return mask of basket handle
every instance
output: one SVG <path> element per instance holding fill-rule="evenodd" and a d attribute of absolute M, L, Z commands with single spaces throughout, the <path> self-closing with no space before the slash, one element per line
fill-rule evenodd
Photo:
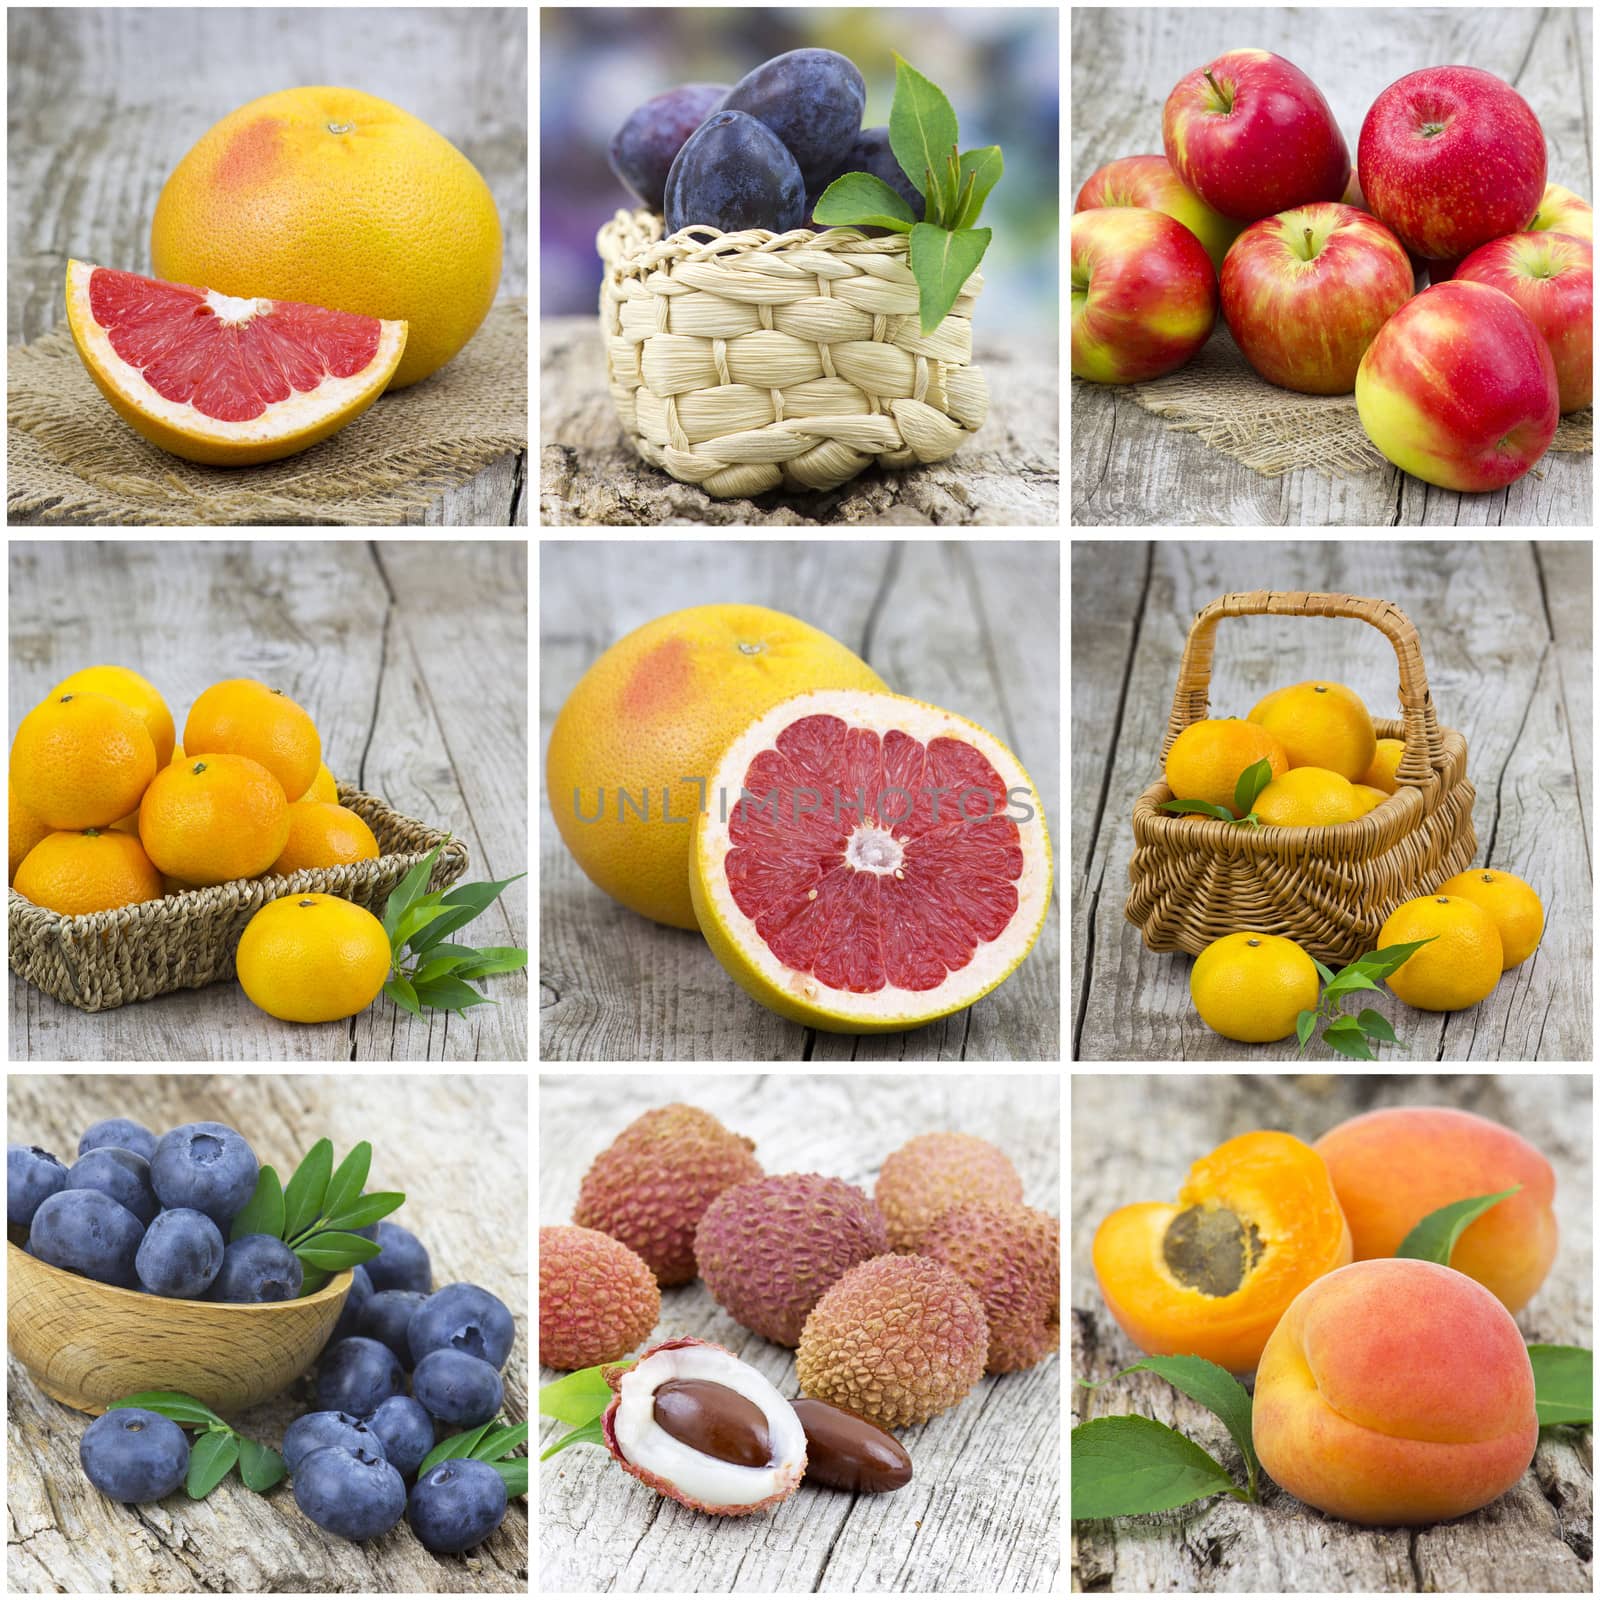
<path fill-rule="evenodd" d="M 1399 697 L 1404 727 L 1404 751 L 1396 773 L 1397 780 L 1425 790 L 1438 784 L 1446 760 L 1417 633 L 1409 618 L 1390 601 L 1343 594 L 1255 591 L 1221 596 L 1198 613 L 1190 629 L 1182 657 L 1161 762 L 1182 729 L 1206 717 L 1216 627 L 1221 618 L 1260 615 L 1335 618 L 1363 621 L 1383 633 L 1394 647 L 1399 669 Z"/>

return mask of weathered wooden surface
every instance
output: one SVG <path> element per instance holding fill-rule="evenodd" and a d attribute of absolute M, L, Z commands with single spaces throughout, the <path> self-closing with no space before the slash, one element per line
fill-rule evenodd
<path fill-rule="evenodd" d="M 1059 841 L 1058 546 L 1052 541 L 1017 543 L 791 544 L 750 542 L 656 545 L 545 542 L 541 562 L 541 750 L 547 749 L 553 721 L 577 680 L 610 645 L 652 618 L 695 604 L 734 599 L 772 606 L 822 628 L 867 660 L 894 690 L 958 712 L 984 726 L 1016 753 L 1038 786 L 1053 840 Z M 816 1033 L 771 1013 L 735 986 L 698 933 L 653 924 L 610 900 L 584 876 L 560 839 L 547 803 L 540 799 L 541 1057 L 546 1060 L 1060 1060 L 1059 921 L 1049 914 L 1032 953 L 1006 982 L 971 1008 L 907 1034 L 847 1035 Z"/>
<path fill-rule="evenodd" d="M 639 457 L 623 436 L 607 384 L 598 318 L 552 318 L 541 321 L 541 522 L 546 526 L 943 526 L 1060 527 L 1059 353 L 1056 342 L 982 330 L 980 305 L 975 358 L 985 371 L 991 406 L 985 425 L 948 460 L 902 473 L 874 467 L 834 491 L 805 495 L 765 494 L 756 499 L 716 499 L 657 470 Z"/>
<path fill-rule="evenodd" d="M 855 1496 L 805 1486 L 769 1513 L 740 1518 L 702 1516 L 661 1497 L 626 1474 L 599 1448 L 576 1444 L 540 1466 L 541 1588 L 544 1593 L 1030 1594 L 1060 1592 L 1060 1359 L 1052 1355 L 1028 1371 L 983 1379 L 963 1401 L 922 1426 L 897 1432 L 913 1461 L 913 1482 L 892 1494 Z M 541 1081 L 539 1215 L 546 1224 L 569 1222 L 582 1176 L 595 1156 L 642 1111 L 679 1099 L 702 1107 L 754 1142 L 765 1171 L 833 1173 L 871 1193 L 882 1159 L 919 1132 L 950 1129 L 986 1137 L 1007 1151 L 1023 1180 L 1025 1202 L 1058 1213 L 1061 1081 L 1054 1072 L 1021 1076 L 922 1079 L 914 1096 L 905 1077 L 754 1075 L 685 1078 L 566 1076 Z M 699 1281 L 665 1291 L 656 1340 L 690 1335 L 718 1343 L 761 1371 L 789 1398 L 798 1394 L 792 1352 L 745 1331 L 720 1309 Z M 536 1455 L 569 1430 L 544 1418 Z"/>
<path fill-rule="evenodd" d="M 1295 1061 L 1297 1042 L 1248 1046 L 1224 1039 L 1202 1025 L 1189 1000 L 1187 956 L 1145 950 L 1139 930 L 1125 919 L 1133 801 L 1156 778 L 1182 651 L 1194 614 L 1218 595 L 1255 590 L 1345 592 L 1391 599 L 1416 625 L 1439 722 L 1466 735 L 1478 849 L 1476 861 L 1524 877 L 1539 893 L 1547 914 L 1543 944 L 1478 1006 L 1456 1014 L 1416 1012 L 1385 991 L 1375 1006 L 1391 1018 L 1412 1059 L 1560 1062 L 1592 1060 L 1593 907 L 1588 838 L 1593 764 L 1591 548 L 1588 542 L 1354 544 L 1222 542 L 1074 543 L 1072 572 L 1074 1059 Z M 1209 715 L 1242 717 L 1270 689 L 1321 675 L 1355 688 L 1375 715 L 1392 715 L 1399 670 L 1384 636 L 1359 624 L 1320 619 L 1246 618 L 1225 622 L 1217 633 Z M 1313 1062 L 1332 1057 L 1318 1038 L 1307 1051 Z"/>
<path fill-rule="evenodd" d="M 238 7 L 218 9 L 28 8 L 12 13 L 7 33 L 13 72 L 8 103 L 11 153 L 8 339 L 23 343 L 64 322 L 63 285 L 68 257 L 143 273 L 150 271 L 150 221 L 161 190 L 180 157 L 223 115 L 262 95 L 303 84 L 349 85 L 391 101 L 443 133 L 474 163 L 495 195 L 505 244 L 497 302 L 527 295 L 527 13 L 515 8 L 418 9 L 396 13 L 403 26 L 358 27 L 356 13 L 334 8 L 288 12 Z M 527 526 L 526 451 L 496 462 L 437 495 L 427 509 L 404 517 L 406 526 Z M 12 526 L 80 521 L 38 512 L 8 517 Z M 123 427 L 107 406 L 106 426 Z"/>
<path fill-rule="evenodd" d="M 1516 1321 L 1529 1342 L 1593 1345 L 1593 1093 L 1588 1074 L 1412 1077 L 1074 1074 L 1071 1111 L 1073 1216 L 1071 1264 L 1074 1378 L 1101 1384 L 1141 1357 L 1106 1310 L 1094 1277 L 1090 1247 L 1099 1221 L 1122 1204 L 1174 1197 L 1191 1164 L 1230 1137 L 1258 1128 L 1280 1129 L 1310 1142 L 1350 1116 L 1384 1105 L 1450 1105 L 1512 1126 L 1550 1160 L 1557 1174 L 1558 1255 L 1547 1279 Z M 1542 1430 L 1532 1467 L 1510 1492 L 1479 1513 L 1428 1528 L 1369 1528 L 1343 1522 L 1306 1507 L 1264 1477 L 1261 1505 L 1222 1496 L 1157 1516 L 1091 1520 L 1074 1525 L 1074 1591 L 1251 1593 L 1256 1592 L 1588 1592 L 1592 1589 L 1593 1486 L 1591 1429 L 1561 1426 Z M 1141 1371 L 1093 1390 L 1073 1386 L 1073 1426 L 1099 1417 L 1137 1413 L 1153 1417 L 1200 1443 L 1242 1484 L 1244 1464 L 1219 1418 L 1153 1374 Z"/>
<path fill-rule="evenodd" d="M 527 1079 L 521 1076 L 258 1077 L 104 1077 L 12 1076 L 7 1083 L 10 1138 L 39 1145 L 71 1162 L 82 1130 L 106 1116 L 127 1115 L 159 1132 L 193 1120 L 218 1120 L 238 1129 L 285 1180 L 319 1137 L 329 1137 L 339 1159 L 364 1138 L 375 1148 L 369 1190 L 402 1191 L 408 1198 L 393 1219 L 415 1232 L 430 1251 L 435 1283 L 474 1281 L 501 1297 L 516 1318 L 517 1337 L 505 1370 L 504 1416 L 513 1423 L 527 1418 L 528 1282 L 526 1218 L 529 1141 Z M 88 1418 L 44 1396 L 18 1362 L 8 1362 L 8 1593 L 511 1593 L 528 1589 L 528 1502 L 513 1499 L 503 1524 L 476 1552 L 438 1557 L 423 1549 L 404 1522 L 382 1539 L 357 1545 L 324 1532 L 300 1513 L 287 1480 L 262 1497 L 245 1488 L 235 1473 L 203 1501 L 191 1502 L 182 1491 L 146 1506 L 119 1505 L 98 1494 L 83 1475 L 77 1452 Z M 225 1419 L 245 1435 L 277 1448 L 290 1421 L 315 1406 L 311 1382 L 304 1377 L 275 1400 Z"/>
<path fill-rule="evenodd" d="M 1160 153 L 1162 104 L 1181 76 L 1239 42 L 1281 53 L 1309 73 L 1330 104 L 1355 162 L 1360 125 L 1376 96 L 1402 74 L 1428 63 L 1468 62 L 1510 82 L 1533 106 L 1547 136 L 1549 180 L 1586 197 L 1594 195 L 1590 80 L 1592 9 L 1401 9 L 1360 15 L 1381 35 L 1352 47 L 1349 12 L 1337 8 L 1281 10 L 1081 7 L 1072 17 L 1072 195 L 1105 163 L 1127 154 Z M 1119 387 L 1072 380 L 1072 517 L 1074 526 L 1591 527 L 1593 520 L 1592 410 L 1562 422 L 1562 433 L 1590 431 L 1587 449 L 1550 449 L 1531 472 L 1501 492 L 1462 494 L 1430 486 L 1391 467 L 1333 474 L 1307 466 L 1283 476 L 1267 476 L 1193 433 L 1175 430 Z M 1218 420 L 1251 434 L 1250 391 L 1219 399 Z M 1206 354 L 1222 345 L 1235 357 L 1231 337 L 1220 321 Z M 1277 393 L 1259 379 L 1254 386 L 1265 402 Z"/>
<path fill-rule="evenodd" d="M 270 679 L 308 709 L 322 736 L 326 762 L 340 780 L 384 797 L 398 811 L 454 833 L 470 850 L 464 882 L 510 879 L 527 870 L 526 545 L 520 541 L 453 543 L 353 541 L 314 543 L 11 543 L 10 727 L 69 673 L 100 662 L 125 663 L 151 679 L 170 704 L 180 739 L 190 704 L 207 685 L 237 675 Z M 456 1015 L 427 1011 L 416 1020 L 382 996 L 364 1013 L 341 1022 L 307 1026 L 281 1022 L 258 1010 L 235 983 L 220 983 L 90 1015 L 60 1003 L 11 974 L 10 1059 L 30 1061 L 325 1060 L 526 1060 L 528 1018 L 526 973 L 490 977 L 481 987 L 494 1002 Z M 475 946 L 528 946 L 526 880 L 521 880 L 460 933 Z"/>

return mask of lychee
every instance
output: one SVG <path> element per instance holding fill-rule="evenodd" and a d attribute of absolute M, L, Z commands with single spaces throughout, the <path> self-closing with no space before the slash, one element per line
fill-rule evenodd
<path fill-rule="evenodd" d="M 963 1399 L 983 1374 L 989 1341 L 986 1321 L 979 1296 L 946 1265 L 918 1256 L 883 1255 L 852 1269 L 822 1297 L 805 1323 L 798 1350 L 797 1372 L 802 1392 L 890 1429 L 920 1424 Z"/>
<path fill-rule="evenodd" d="M 862 1190 L 839 1179 L 813 1174 L 788 1174 L 755 1179 L 724 1191 L 707 1209 L 694 1238 L 699 1273 L 714 1298 L 742 1326 L 790 1349 L 798 1344 L 805 1319 L 822 1295 L 851 1268 L 888 1250 L 883 1217 Z"/>
<path fill-rule="evenodd" d="M 949 1267 L 979 1295 L 990 1333 L 986 1371 L 992 1374 L 1024 1370 L 1059 1348 L 1060 1230 L 1059 1219 L 1022 1205 L 964 1206 L 950 1209 L 922 1234 L 920 1253 Z"/>
<path fill-rule="evenodd" d="M 565 1225 L 541 1227 L 539 1239 L 539 1359 L 543 1365 L 569 1372 L 621 1359 L 647 1339 L 660 1317 L 660 1290 L 647 1264 L 621 1242 L 595 1230 Z"/>
<path fill-rule="evenodd" d="M 762 1175 L 750 1140 L 729 1131 L 711 1114 L 686 1104 L 672 1104 L 641 1115 L 593 1162 L 581 1185 L 573 1222 L 622 1240 L 648 1264 L 662 1287 L 689 1282 L 696 1276 L 693 1235 L 710 1202 L 729 1187 Z"/>
<path fill-rule="evenodd" d="M 1024 1195 L 1021 1179 L 1006 1154 L 988 1141 L 965 1133 L 937 1132 L 915 1137 L 884 1160 L 876 1187 L 875 1200 L 887 1224 L 890 1248 L 899 1253 L 914 1253 L 924 1230 L 945 1212 L 957 1205 L 1019 1203 Z"/>

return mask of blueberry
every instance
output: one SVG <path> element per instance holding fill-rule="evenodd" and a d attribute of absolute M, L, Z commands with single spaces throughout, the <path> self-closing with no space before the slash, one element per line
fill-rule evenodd
<path fill-rule="evenodd" d="M 413 1395 L 435 1419 L 463 1428 L 474 1427 L 493 1418 L 500 1408 L 503 1397 L 503 1384 L 498 1370 L 488 1362 L 454 1349 L 438 1349 L 427 1354 L 417 1363 L 412 1380 Z"/>
<path fill-rule="evenodd" d="M 377 1224 L 377 1241 L 382 1253 L 365 1264 L 374 1291 L 407 1290 L 428 1294 L 432 1288 L 431 1263 L 427 1250 L 413 1234 L 401 1226 L 385 1221 Z"/>
<path fill-rule="evenodd" d="M 128 1149 L 103 1145 L 81 1155 L 69 1170 L 66 1188 L 96 1190 L 107 1195 L 130 1211 L 147 1227 L 162 1208 L 151 1185 L 149 1162 Z"/>
<path fill-rule="evenodd" d="M 405 1485 L 396 1469 L 379 1452 L 363 1448 L 352 1451 L 336 1446 L 324 1446 L 303 1456 L 293 1480 L 293 1490 L 298 1506 L 305 1515 L 323 1529 L 350 1540 L 364 1540 L 378 1537 L 393 1528 L 406 1509 Z"/>
<path fill-rule="evenodd" d="M 663 228 L 667 236 L 689 226 L 706 225 L 728 233 L 755 227 L 780 234 L 800 226 L 807 214 L 805 180 L 792 155 L 767 126 L 737 110 L 718 110 L 687 140 L 674 161 L 666 185 Z"/>
<path fill-rule="evenodd" d="M 116 1117 L 96 1122 L 80 1138 L 77 1153 L 81 1156 L 94 1149 L 105 1147 L 117 1147 L 129 1150 L 149 1161 L 153 1159 L 157 1144 L 157 1136 L 145 1126 L 131 1119 Z"/>
<path fill-rule="evenodd" d="M 202 1213 L 185 1207 L 161 1212 L 149 1225 L 136 1253 L 136 1272 L 145 1291 L 167 1297 L 193 1299 L 203 1295 L 217 1277 L 224 1260 L 224 1241 L 215 1223 Z"/>
<path fill-rule="evenodd" d="M 423 1406 L 409 1396 L 395 1395 L 384 1401 L 367 1421 L 367 1425 L 381 1442 L 385 1456 L 404 1477 L 413 1475 L 435 1443 L 435 1430 L 433 1420 Z"/>
<path fill-rule="evenodd" d="M 407 1371 L 414 1365 L 406 1331 L 414 1314 L 428 1298 L 420 1292 L 407 1290 L 383 1290 L 374 1293 L 364 1308 L 357 1330 L 358 1334 L 377 1340 L 390 1348 Z"/>
<path fill-rule="evenodd" d="M 91 1483 L 110 1499 L 127 1503 L 144 1503 L 161 1499 L 179 1487 L 187 1477 L 190 1449 L 186 1435 L 176 1422 L 139 1408 L 120 1408 L 105 1412 L 87 1427 L 80 1444 L 80 1462 Z"/>
<path fill-rule="evenodd" d="M 497 1368 L 503 1368 L 514 1341 L 515 1328 L 510 1311 L 500 1299 L 479 1286 L 456 1282 L 441 1289 L 426 1300 L 411 1319 L 408 1335 L 412 1360 L 418 1360 L 437 1349 L 454 1348 L 487 1362 Z"/>
<path fill-rule="evenodd" d="M 226 1235 L 229 1224 L 253 1196 L 259 1172 L 258 1160 L 248 1143 L 236 1131 L 216 1122 L 196 1122 L 170 1130 L 161 1137 L 151 1164 L 152 1182 L 163 1207 L 190 1208 L 205 1212 Z"/>
<path fill-rule="evenodd" d="M 360 1419 L 339 1411 L 318 1411 L 305 1414 L 295 1420 L 286 1430 L 280 1452 L 292 1476 L 296 1472 L 301 1461 L 314 1451 L 330 1447 L 338 1447 L 354 1453 L 364 1449 L 371 1455 L 387 1456 L 387 1452 L 376 1432 Z"/>
<path fill-rule="evenodd" d="M 14 1144 L 8 1146 L 8 1226 L 30 1227 L 41 1202 L 65 1188 L 69 1170 L 58 1158 L 38 1147 Z"/>
<path fill-rule="evenodd" d="M 438 1553 L 462 1552 L 480 1543 L 502 1523 L 507 1505 L 507 1488 L 500 1474 L 487 1462 L 469 1459 L 452 1459 L 438 1463 L 419 1479 L 409 1496 L 408 1519 L 415 1535 L 428 1550 Z"/>
<path fill-rule="evenodd" d="M 299 1259 L 286 1243 L 269 1235 L 253 1234 L 229 1242 L 225 1249 L 221 1268 L 207 1293 L 207 1298 L 214 1301 L 234 1303 L 255 1303 L 291 1300 L 299 1296 L 303 1280 L 303 1269 Z"/>
<path fill-rule="evenodd" d="M 322 1408 L 364 1417 L 371 1415 L 384 1400 L 404 1390 L 404 1373 L 396 1356 L 386 1345 L 367 1337 L 348 1337 L 329 1346 L 322 1356 L 316 1387 L 318 1403 Z"/>
<path fill-rule="evenodd" d="M 361 1313 L 373 1293 L 371 1282 L 364 1266 L 358 1265 L 352 1269 L 352 1282 L 337 1320 L 328 1338 L 327 1346 L 357 1333 Z"/>
<path fill-rule="evenodd" d="M 809 186 L 833 169 L 860 130 L 865 104 L 865 84 L 859 71 L 848 58 L 827 49 L 802 48 L 773 57 L 751 71 L 729 92 L 718 109 L 745 113 L 767 126 L 791 153 Z"/>
<path fill-rule="evenodd" d="M 685 84 L 652 97 L 634 110 L 611 140 L 608 155 L 610 167 L 620 181 L 652 211 L 662 211 L 665 184 L 672 162 L 687 139 L 718 106 L 729 85 Z"/>
<path fill-rule="evenodd" d="M 40 1203 L 33 1219 L 29 1242 L 30 1253 L 49 1264 L 120 1287 L 133 1288 L 138 1284 L 134 1260 L 145 1229 L 136 1216 L 104 1193 L 91 1189 L 64 1189 Z"/>

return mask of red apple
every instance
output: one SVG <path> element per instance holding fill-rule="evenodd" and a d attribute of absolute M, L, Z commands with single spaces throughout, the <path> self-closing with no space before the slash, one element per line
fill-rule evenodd
<path fill-rule="evenodd" d="M 1384 323 L 1413 296 L 1414 273 L 1399 240 L 1375 218 L 1347 205 L 1320 202 L 1256 222 L 1246 229 L 1227 254 L 1220 280 L 1221 309 L 1246 360 L 1269 382 L 1304 394 L 1350 394 L 1361 359 Z"/>
<path fill-rule="evenodd" d="M 1103 383 L 1133 383 L 1158 377 L 1183 365 L 1204 345 L 1214 326 L 1218 307 L 1217 276 L 1195 234 L 1158 210 L 1107 207 L 1075 213 L 1071 223 L 1072 293 L 1072 370 L 1075 376 Z"/>
<path fill-rule="evenodd" d="M 1532 231 L 1548 231 L 1593 241 L 1592 206 L 1561 185 L 1549 184 L 1546 188 L 1537 212 L 1528 226 Z"/>
<path fill-rule="evenodd" d="M 1459 265 L 1453 281 L 1483 283 L 1510 296 L 1525 311 L 1548 344 L 1556 370 L 1561 414 L 1571 413 L 1591 405 L 1593 388 L 1592 298 L 1592 245 L 1586 240 L 1562 234 L 1533 231 L 1504 236 L 1478 248 Z M 1226 274 L 1223 291 L 1226 304 Z"/>
<path fill-rule="evenodd" d="M 1494 237 L 1525 229 L 1538 208 L 1546 179 L 1546 148 L 1542 127 L 1524 98 L 1492 73 L 1464 66 L 1441 66 L 1412 72 L 1386 88 L 1369 109 L 1358 141 L 1358 171 L 1368 206 L 1410 249 L 1432 261 L 1455 261 Z"/>
<path fill-rule="evenodd" d="M 1136 207 L 1160 211 L 1187 227 L 1199 240 L 1219 273 L 1227 250 L 1243 225 L 1214 211 L 1183 185 L 1163 155 L 1141 155 L 1119 158 L 1098 169 L 1083 186 L 1077 197 L 1074 211 L 1111 207 Z"/>
<path fill-rule="evenodd" d="M 1338 201 L 1350 176 L 1349 150 L 1324 97 L 1305 74 L 1284 58 L 1259 49 L 1229 51 L 1183 78 L 1169 95 L 1164 107 L 1163 136 L 1167 158 L 1183 183 L 1214 210 L 1247 223 L 1312 201 Z"/>
<path fill-rule="evenodd" d="M 1415 477 L 1447 489 L 1473 492 L 1499 489 L 1521 477 L 1543 455 L 1555 433 L 1559 416 L 1556 372 L 1548 345 L 1526 313 L 1508 296 L 1479 282 L 1451 282 L 1429 288 L 1412 299 L 1385 324 L 1360 363 L 1354 388 L 1359 415 L 1367 435 L 1388 460 Z"/>

